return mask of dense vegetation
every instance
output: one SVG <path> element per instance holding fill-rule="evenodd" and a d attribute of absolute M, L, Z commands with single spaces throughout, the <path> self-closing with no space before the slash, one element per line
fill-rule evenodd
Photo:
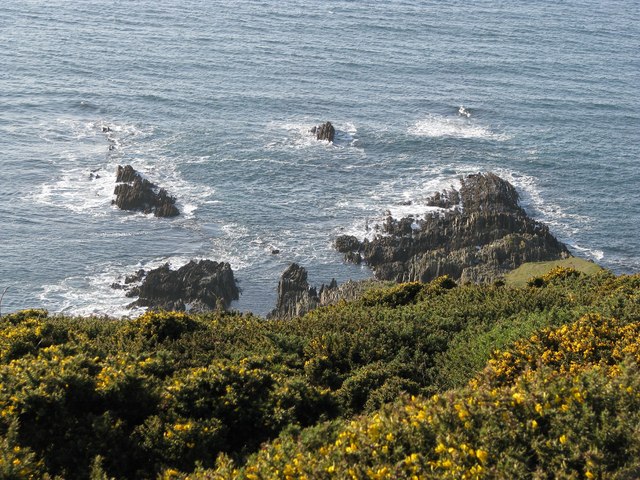
<path fill-rule="evenodd" d="M 457 286 L 446 277 L 427 284 L 411 283 L 366 292 L 360 300 L 319 309 L 289 321 L 268 321 L 254 316 L 229 313 L 192 316 L 179 313 L 149 313 L 132 320 L 57 317 L 35 309 L 3 316 L 0 320 L 0 478 L 204 478 L 637 478 L 640 474 L 640 276 L 614 276 L 604 271 L 591 276 L 560 267 L 522 287 L 493 286 Z"/>

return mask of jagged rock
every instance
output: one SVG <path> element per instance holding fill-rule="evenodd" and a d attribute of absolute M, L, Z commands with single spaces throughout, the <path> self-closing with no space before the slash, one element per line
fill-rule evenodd
<path fill-rule="evenodd" d="M 137 272 L 131 275 L 126 276 L 124 282 L 126 285 L 134 283 L 139 282 L 142 280 L 146 273 L 143 269 L 139 269 Z"/>
<path fill-rule="evenodd" d="M 129 165 L 123 167 L 118 165 L 116 180 L 117 184 L 114 191 L 117 198 L 111 202 L 124 210 L 142 211 L 146 214 L 152 213 L 157 217 L 171 217 L 179 215 L 179 211 L 175 205 L 175 198 L 169 195 L 165 189 L 157 189 L 156 185 L 145 179 Z"/>
<path fill-rule="evenodd" d="M 416 222 L 413 217 L 406 217 L 399 220 L 395 220 L 390 216 L 388 216 L 383 226 L 383 232 L 389 234 L 399 236 L 411 235 L 413 231 L 412 225 Z"/>
<path fill-rule="evenodd" d="M 292 263 L 283 273 L 278 286 L 276 308 L 267 316 L 270 318 L 290 318 L 301 315 L 317 306 L 319 300 L 315 290 L 310 289 L 307 279 L 307 270 L 296 263 Z"/>
<path fill-rule="evenodd" d="M 338 285 L 336 281 L 332 280 L 328 286 L 321 286 L 319 293 L 319 306 L 324 306 L 334 304 L 340 301 L 351 301 L 361 297 L 364 292 L 372 288 L 380 288 L 385 285 L 384 283 L 373 279 L 368 279 L 364 280 L 354 281 L 350 280 L 342 284 Z"/>
<path fill-rule="evenodd" d="M 140 275 L 139 271 L 134 276 L 142 278 L 142 283 L 128 292 L 127 296 L 139 296 L 138 300 L 132 303 L 131 307 L 141 306 L 153 309 L 174 310 L 197 312 L 219 309 L 227 309 L 231 301 L 239 299 L 239 290 L 229 263 L 220 263 L 209 260 L 192 261 L 177 270 L 171 270 L 168 264 Z"/>
<path fill-rule="evenodd" d="M 326 122 L 318 126 L 312 126 L 311 133 L 316 135 L 316 140 L 326 140 L 330 142 L 333 142 L 335 135 L 335 129 L 330 122 Z"/>
<path fill-rule="evenodd" d="M 342 253 L 346 253 L 354 251 L 360 249 L 360 242 L 355 236 L 347 235 L 342 235 L 337 238 L 335 242 L 335 247 L 338 252 Z"/>
<path fill-rule="evenodd" d="M 433 195 L 427 199 L 427 205 L 446 209 L 452 208 L 454 206 L 459 205 L 460 201 L 460 197 L 458 191 L 454 189 L 450 190 L 446 190 L 442 192 L 437 192 Z"/>
<path fill-rule="evenodd" d="M 353 300 L 361 296 L 364 291 L 375 286 L 380 286 L 380 282 L 371 279 L 359 281 L 349 281 L 339 286 L 334 278 L 328 285 L 322 284 L 319 289 L 309 286 L 307 279 L 307 272 L 305 268 L 293 262 L 283 273 L 279 282 L 276 308 L 269 314 L 268 318 L 288 319 L 302 315 L 318 307 L 334 304 L 343 300 Z"/>
<path fill-rule="evenodd" d="M 405 218 L 398 220 L 388 217 L 384 225 L 385 235 L 379 235 L 373 240 L 358 241 L 346 236 L 336 239 L 336 245 L 348 261 L 365 261 L 373 270 L 377 279 L 401 282 L 408 281 L 428 281 L 445 274 L 457 281 L 467 282 L 492 282 L 500 278 L 507 272 L 526 262 L 554 260 L 570 256 L 566 246 L 553 237 L 546 226 L 530 218 L 518 204 L 518 193 L 512 185 L 494 174 L 488 173 L 469 176 L 461 180 L 460 191 L 448 191 L 430 198 L 428 203 L 449 209 L 442 213 L 427 214 L 424 219 Z"/>
<path fill-rule="evenodd" d="M 344 256 L 345 260 L 346 260 L 359 266 L 362 262 L 362 257 L 359 252 L 346 252 Z"/>
<path fill-rule="evenodd" d="M 117 167 L 116 178 L 116 183 L 130 183 L 134 181 L 139 175 L 133 168 L 131 165 L 121 166 L 120 165 Z"/>

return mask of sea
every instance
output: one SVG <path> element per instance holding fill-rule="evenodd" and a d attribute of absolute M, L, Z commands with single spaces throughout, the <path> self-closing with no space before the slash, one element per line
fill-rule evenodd
<path fill-rule="evenodd" d="M 368 267 L 346 264 L 332 244 L 340 234 L 369 235 L 386 216 L 424 215 L 426 198 L 437 191 L 457 186 L 462 175 L 491 171 L 515 184 L 527 213 L 548 226 L 574 253 L 619 274 L 640 272 L 640 4 L 637 0 L 493 1 L 361 0 L 200 1 L 190 0 L 3 0 L 0 4 L 0 296 L 0 314 L 33 307 L 64 315 L 138 316 L 143 310 L 127 308 L 132 299 L 111 286 L 138 270 L 169 264 L 175 269 L 195 258 L 230 262 L 243 294 L 231 308 L 263 315 L 274 307 L 279 276 L 292 261 L 307 268 L 311 285 L 372 277 Z M 112 204 L 117 165 L 130 165 L 175 197 L 182 215 L 168 219 L 119 210 Z M 334 143 L 316 140 L 309 129 L 328 120 L 337 130 Z"/>

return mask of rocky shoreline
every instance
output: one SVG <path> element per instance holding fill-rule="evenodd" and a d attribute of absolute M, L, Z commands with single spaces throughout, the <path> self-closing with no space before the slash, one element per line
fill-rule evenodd
<path fill-rule="evenodd" d="M 459 283 L 489 283 L 501 281 L 505 274 L 525 263 L 564 259 L 572 256 L 567 248 L 550 233 L 547 226 L 530 218 L 520 206 L 518 193 L 511 184 L 491 172 L 461 178 L 461 188 L 436 193 L 426 201 L 427 206 L 439 208 L 421 218 L 409 217 L 398 219 L 387 216 L 380 233 L 372 241 L 345 235 L 336 238 L 335 248 L 344 255 L 345 261 L 370 266 L 377 281 L 406 282 L 416 281 L 427 282 L 444 275 Z M 333 282 L 328 286 L 322 285 L 319 291 L 307 284 L 307 270 L 293 263 L 283 274 L 279 284 L 276 309 L 271 312 L 270 317 L 290 318 L 301 315 L 315 308 L 333 303 L 341 299 L 356 298 L 365 288 L 365 282 L 353 282 L 345 289 Z"/>
<path fill-rule="evenodd" d="M 318 288 L 309 285 L 305 268 L 293 262 L 283 273 L 277 289 L 277 303 L 267 318 L 290 318 L 302 315 L 316 308 L 345 300 L 356 298 L 377 282 L 428 282 L 445 274 L 458 283 L 489 283 L 501 281 L 505 274 L 525 263 L 564 259 L 572 256 L 567 248 L 552 235 L 547 226 L 529 217 L 519 204 L 519 196 L 513 185 L 492 173 L 481 173 L 461 178 L 461 188 L 436 193 L 426 201 L 426 205 L 436 208 L 422 217 L 386 218 L 375 238 L 369 240 L 343 235 L 335 239 L 335 248 L 344 255 L 345 262 L 366 264 L 373 272 L 374 280 L 347 282 L 339 286 L 335 280 Z M 129 306 L 155 309 L 199 311 L 226 310 L 240 294 L 230 265 L 209 260 L 193 261 L 173 272 L 167 264 L 150 272 L 140 271 L 125 279 L 124 285 L 114 284 L 114 288 L 126 289 L 128 297 L 139 297 Z M 127 167 L 118 170 L 118 177 L 122 182 L 139 180 Z"/>
<path fill-rule="evenodd" d="M 337 303 L 342 300 L 352 300 L 359 297 L 366 290 L 380 283 L 374 280 L 349 281 L 339 285 L 334 278 L 328 285 L 323 284 L 318 288 L 309 285 L 307 279 L 307 270 L 296 263 L 292 263 L 283 273 L 278 286 L 276 307 L 268 314 L 267 318 L 287 319 L 302 315 L 316 308 Z"/>
<path fill-rule="evenodd" d="M 427 200 L 427 205 L 440 208 L 435 212 L 429 213 L 423 218 L 404 217 L 398 220 L 388 216 L 382 227 L 382 232 L 372 240 L 365 239 L 361 241 L 354 236 L 341 236 L 336 239 L 335 248 L 345 255 L 345 260 L 355 263 L 365 262 L 372 270 L 377 279 L 398 282 L 418 281 L 427 282 L 441 275 L 447 275 L 459 282 L 487 283 L 497 281 L 507 273 L 524 263 L 562 259 L 570 256 L 568 249 L 551 234 L 547 226 L 530 218 L 520 206 L 518 193 L 511 184 L 492 173 L 468 175 L 461 180 L 461 189 L 437 193 Z"/>

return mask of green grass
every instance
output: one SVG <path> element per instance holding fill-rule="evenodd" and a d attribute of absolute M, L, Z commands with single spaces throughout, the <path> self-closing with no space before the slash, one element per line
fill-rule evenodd
<path fill-rule="evenodd" d="M 535 262 L 525 263 L 505 276 L 505 281 L 508 286 L 519 287 L 525 286 L 530 279 L 534 277 L 539 277 L 547 273 L 555 267 L 573 268 L 580 272 L 590 275 L 600 272 L 604 269 L 593 262 L 576 257 L 571 257 L 566 259 L 544 262 Z"/>

